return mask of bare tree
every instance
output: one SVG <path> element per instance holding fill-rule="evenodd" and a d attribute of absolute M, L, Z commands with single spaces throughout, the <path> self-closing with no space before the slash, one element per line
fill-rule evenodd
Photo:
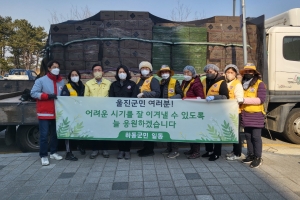
<path fill-rule="evenodd" d="M 200 13 L 197 12 L 197 10 L 194 14 L 194 20 L 198 20 L 206 18 L 206 14 L 205 14 L 204 10 Z"/>
<path fill-rule="evenodd" d="M 73 5 L 72 6 L 70 9 L 69 13 L 59 14 L 58 15 L 57 11 L 49 11 L 51 16 L 50 20 L 48 20 L 50 24 L 56 24 L 64 21 L 71 20 L 82 20 L 92 16 L 92 13 L 87 5 L 84 7 L 79 8 L 81 9 L 76 8 L 78 7 Z"/>
<path fill-rule="evenodd" d="M 191 9 L 182 3 L 181 4 L 180 0 L 177 0 L 177 4 L 175 8 L 172 9 L 171 14 L 171 19 L 174 21 L 187 21 L 188 19 L 188 18 L 192 12 Z"/>

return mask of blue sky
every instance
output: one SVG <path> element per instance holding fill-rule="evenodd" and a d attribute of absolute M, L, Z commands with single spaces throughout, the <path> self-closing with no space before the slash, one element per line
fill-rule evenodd
<path fill-rule="evenodd" d="M 177 5 L 177 0 L 99 0 L 26 0 L 0 0 L 0 16 L 10 16 L 14 19 L 25 19 L 35 26 L 43 26 L 47 31 L 50 26 L 49 20 L 51 19 L 51 12 L 55 12 L 61 14 L 69 13 L 72 6 L 76 7 L 80 9 L 87 6 L 93 15 L 102 10 L 119 10 L 142 11 L 147 11 L 162 18 L 171 19 L 171 12 Z M 300 8 L 300 0 L 245 0 L 246 4 L 246 17 L 256 17 L 265 14 L 266 18 L 269 18 L 283 12 L 296 7 Z M 188 20 L 194 20 L 196 12 L 205 18 L 221 15 L 232 15 L 232 0 L 181 0 L 180 2 L 189 8 L 192 12 Z M 240 0 L 236 0 L 236 15 L 240 15 Z"/>

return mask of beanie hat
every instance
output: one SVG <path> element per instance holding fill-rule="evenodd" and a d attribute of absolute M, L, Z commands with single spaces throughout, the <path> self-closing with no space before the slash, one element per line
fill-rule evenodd
<path fill-rule="evenodd" d="M 187 65 L 183 70 L 183 71 L 187 70 L 191 72 L 193 77 L 197 76 L 196 75 L 196 71 L 194 67 L 190 65 Z"/>
<path fill-rule="evenodd" d="M 230 68 L 236 69 L 235 70 L 238 75 L 239 74 L 239 70 L 237 66 L 233 64 L 229 64 L 225 67 L 224 72 L 225 72 Z"/>
<path fill-rule="evenodd" d="M 139 65 L 139 69 L 140 71 L 142 67 L 146 67 L 150 69 L 150 71 L 153 71 L 152 64 L 150 62 L 146 61 L 142 61 Z"/>
<path fill-rule="evenodd" d="M 214 64 L 207 64 L 204 68 L 204 72 L 207 72 L 207 70 L 211 69 L 217 72 L 219 71 L 219 68 Z"/>

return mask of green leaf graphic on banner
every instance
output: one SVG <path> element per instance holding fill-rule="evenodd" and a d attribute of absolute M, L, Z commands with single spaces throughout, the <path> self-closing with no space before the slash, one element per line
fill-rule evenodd
<path fill-rule="evenodd" d="M 207 130 L 211 136 L 213 140 L 218 141 L 220 141 L 221 140 L 218 132 L 217 129 L 216 130 L 214 126 L 210 126 L 208 123 L 208 129 Z"/>
<path fill-rule="evenodd" d="M 61 111 L 57 111 L 56 114 L 56 119 L 57 121 L 61 118 L 63 110 L 59 110 Z"/>
<path fill-rule="evenodd" d="M 79 135 L 79 134 L 82 130 L 84 128 L 83 123 L 82 121 L 81 123 L 77 123 L 73 129 L 73 131 L 71 128 L 70 132 L 71 132 L 70 136 L 72 135 L 76 136 L 75 137 Z"/>
<path fill-rule="evenodd" d="M 139 141 L 161 141 L 159 142 L 171 141 L 170 136 L 168 132 L 160 132 L 148 131 L 121 131 L 120 133 L 119 131 L 118 139 L 121 140 Z"/>
<path fill-rule="evenodd" d="M 239 118 L 238 120 L 238 115 L 232 114 L 230 112 L 230 118 L 232 121 L 232 122 L 237 129 L 238 129 L 238 122 Z"/>
<path fill-rule="evenodd" d="M 70 121 L 68 120 L 68 116 L 67 118 L 62 120 L 64 121 L 60 124 L 57 132 L 58 136 L 63 137 L 69 137 L 70 133 L 69 135 L 69 127 Z"/>
<path fill-rule="evenodd" d="M 222 130 L 225 137 L 225 140 L 228 141 L 236 141 L 237 139 L 231 126 L 224 120 L 223 124 L 222 125 Z"/>

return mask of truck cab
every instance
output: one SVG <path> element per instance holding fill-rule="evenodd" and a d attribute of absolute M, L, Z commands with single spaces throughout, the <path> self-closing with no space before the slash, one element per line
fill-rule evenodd
<path fill-rule="evenodd" d="M 265 25 L 267 46 L 267 55 L 268 67 L 266 73 L 268 79 L 264 79 L 268 89 L 268 111 L 266 121 L 266 128 L 278 132 L 283 133 L 288 140 L 294 143 L 300 143 L 300 8 L 295 8 L 269 19 L 265 21 Z"/>

